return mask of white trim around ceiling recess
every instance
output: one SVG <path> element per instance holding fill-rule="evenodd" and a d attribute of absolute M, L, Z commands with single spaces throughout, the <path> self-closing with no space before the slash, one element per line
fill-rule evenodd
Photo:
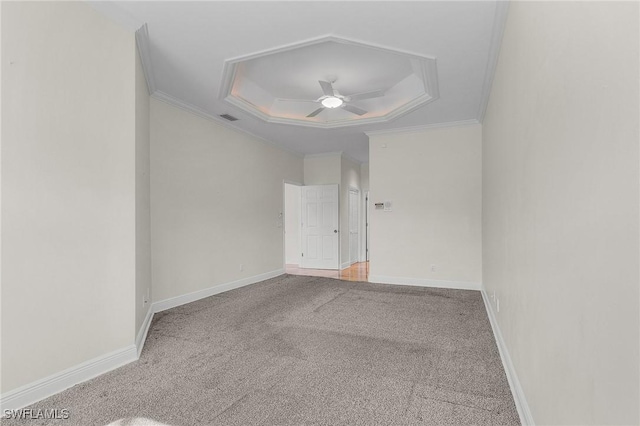
<path fill-rule="evenodd" d="M 155 90 L 150 96 L 178 108 L 194 114 L 202 118 L 207 119 L 232 130 L 248 135 L 279 149 L 289 153 L 301 159 L 304 155 L 301 153 L 276 144 L 276 143 L 270 140 L 249 131 L 233 125 L 232 123 L 217 116 L 209 113 L 200 108 L 180 100 L 159 90 Z"/>
<path fill-rule="evenodd" d="M 369 118 L 349 120 L 343 120 L 331 122 L 320 122 L 308 121 L 301 119 L 295 119 L 275 117 L 266 114 L 258 109 L 250 103 L 243 99 L 231 96 L 227 96 L 224 100 L 230 104 L 247 113 L 268 123 L 285 124 L 307 127 L 326 129 L 361 126 L 369 124 L 382 123 L 387 123 L 413 111 L 420 107 L 438 99 L 427 93 L 424 93 L 411 101 L 383 116 Z"/>
<path fill-rule="evenodd" d="M 156 90 L 155 76 L 154 76 L 152 63 L 151 59 L 150 44 L 147 25 L 145 22 L 135 33 L 136 42 L 143 69 L 146 79 L 149 94 L 153 94 Z"/>
<path fill-rule="evenodd" d="M 439 86 L 437 68 L 437 59 L 434 57 L 430 60 L 423 62 L 421 69 L 422 73 L 422 77 L 432 99 L 423 103 L 426 104 L 440 98 L 439 90 Z M 422 106 L 423 104 L 418 105 Z"/>
<path fill-rule="evenodd" d="M 368 137 L 382 135 L 396 134 L 407 133 L 415 133 L 436 128 L 464 126 L 480 124 L 480 122 L 476 119 L 471 119 L 467 120 L 455 121 L 449 122 L 428 124 L 424 125 L 389 129 L 379 130 L 364 132 Z"/>
<path fill-rule="evenodd" d="M 493 81 L 497 65 L 508 12 L 509 1 L 497 1 L 496 5 L 494 21 L 492 31 L 488 57 L 481 95 L 481 99 L 477 116 L 479 122 L 483 121 L 489 101 Z"/>
<path fill-rule="evenodd" d="M 439 98 L 439 93 L 437 71 L 437 62 L 434 56 L 419 54 L 413 52 L 340 36 L 329 34 L 323 36 L 283 45 L 251 54 L 238 56 L 224 60 L 222 80 L 219 91 L 218 97 L 249 114 L 254 116 L 268 123 L 286 124 L 307 127 L 329 129 L 390 122 L 414 110 Z M 366 48 L 408 56 L 420 65 L 421 75 L 425 88 L 424 93 L 398 108 L 382 116 L 350 120 L 343 120 L 331 122 L 313 121 L 280 117 L 274 117 L 265 113 L 251 103 L 239 97 L 235 97 L 231 93 L 238 64 L 242 62 L 269 55 L 306 47 L 325 42 L 332 42 L 359 46 Z"/>
<path fill-rule="evenodd" d="M 284 44 L 249 54 L 233 57 L 225 60 L 222 78 L 222 82 L 218 94 L 219 99 L 224 99 L 230 91 L 233 78 L 235 71 L 234 67 L 228 66 L 241 61 L 245 61 L 254 59 L 276 53 L 279 53 L 312 45 L 328 41 L 331 41 L 344 44 L 352 44 L 375 49 L 387 52 L 390 51 L 405 55 L 412 56 L 418 59 L 426 59 L 436 61 L 436 57 L 429 55 L 420 54 L 402 49 L 394 48 L 375 43 L 371 43 L 347 37 L 331 34 L 326 34 L 320 36 L 296 42 Z"/>

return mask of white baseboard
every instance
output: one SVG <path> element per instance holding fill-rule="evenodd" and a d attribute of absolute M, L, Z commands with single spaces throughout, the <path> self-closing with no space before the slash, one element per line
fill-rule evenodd
<path fill-rule="evenodd" d="M 137 355 L 137 358 L 139 358 L 145 343 L 148 332 L 153 316 L 153 306 L 151 305 L 148 310 L 144 320 L 137 334 L 135 343 Z"/>
<path fill-rule="evenodd" d="M 104 355 L 85 362 L 50 376 L 31 383 L 6 393 L 1 396 L 0 401 L 0 413 L 4 413 L 4 410 L 14 410 L 22 408 L 76 385 L 115 369 L 138 359 L 135 344 L 124 348 Z"/>
<path fill-rule="evenodd" d="M 216 285 L 209 288 L 167 299 L 153 303 L 152 308 L 154 313 L 159 312 L 189 303 L 217 294 L 228 291 L 265 280 L 279 276 L 285 273 L 285 269 L 280 269 L 231 282 Z"/>
<path fill-rule="evenodd" d="M 275 277 L 284 274 L 284 268 L 266 273 L 227 283 L 217 285 L 207 289 L 153 303 L 148 311 L 144 321 L 137 334 L 134 344 L 127 347 L 90 360 L 50 376 L 26 385 L 1 395 L 0 400 L 0 418 L 5 410 L 16 410 L 46 398 L 78 384 L 108 372 L 138 359 L 144 345 L 154 313 L 175 307 L 223 292 Z"/>
<path fill-rule="evenodd" d="M 522 426 L 534 426 L 535 424 L 524 393 L 517 376 L 515 369 L 504 341 L 494 312 L 493 306 L 483 286 L 481 292 L 487 313 L 494 335 L 499 351 L 503 365 L 514 400 Z"/>
<path fill-rule="evenodd" d="M 455 281 L 423 279 L 417 278 L 397 277 L 374 275 L 369 275 L 369 282 L 385 284 L 390 284 L 414 286 L 425 287 L 431 287 L 453 289 L 474 290 L 481 291 L 481 283 L 477 282 Z"/>

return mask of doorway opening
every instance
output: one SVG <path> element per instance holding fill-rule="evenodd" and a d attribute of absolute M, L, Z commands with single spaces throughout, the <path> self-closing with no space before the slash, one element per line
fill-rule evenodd
<path fill-rule="evenodd" d="M 339 245 L 340 241 L 339 226 L 339 188 L 337 184 L 331 185 L 297 185 L 285 182 L 284 187 L 284 253 L 285 265 L 294 265 L 300 268 L 338 270 L 340 266 L 339 262 L 340 256 Z"/>
<path fill-rule="evenodd" d="M 299 268 L 301 255 L 301 231 L 301 185 L 284 182 L 284 251 L 285 267 L 294 266 Z"/>
<path fill-rule="evenodd" d="M 349 232 L 350 267 L 340 270 L 339 255 L 340 232 L 339 227 L 339 185 L 324 185 L 306 186 L 285 181 L 284 188 L 283 217 L 284 263 L 285 273 L 295 275 L 317 276 L 354 281 L 368 281 L 368 263 L 360 261 L 361 252 L 359 239 L 362 234 L 359 227 L 362 220 L 359 216 L 361 213 L 359 197 L 361 193 L 357 190 L 350 191 L 349 204 L 344 207 L 349 209 L 349 223 L 345 224 L 343 232 Z"/>
<path fill-rule="evenodd" d="M 349 266 L 360 261 L 359 238 L 360 234 L 359 229 L 359 217 L 360 191 L 354 188 L 350 188 L 349 193 L 349 255 Z"/>

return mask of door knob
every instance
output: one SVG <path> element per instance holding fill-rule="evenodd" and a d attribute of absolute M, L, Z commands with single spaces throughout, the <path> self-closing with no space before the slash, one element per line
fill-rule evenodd
<path fill-rule="evenodd" d="M 337 233 L 339 231 L 335 230 L 334 229 L 334 233 Z"/>

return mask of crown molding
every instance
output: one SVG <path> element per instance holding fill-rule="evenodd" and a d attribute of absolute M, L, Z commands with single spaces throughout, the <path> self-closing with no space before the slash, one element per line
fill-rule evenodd
<path fill-rule="evenodd" d="M 131 32 L 135 32 L 143 26 L 145 23 L 134 17 L 111 1 L 99 0 L 84 0 L 88 5 L 101 14 L 122 27 Z"/>
<path fill-rule="evenodd" d="M 486 111 L 490 98 L 492 85 L 499 57 L 500 50 L 507 18 L 509 5 L 509 0 L 501 0 L 496 2 L 496 6 L 491 37 L 490 47 L 483 85 L 481 95 L 481 99 L 477 116 L 479 122 L 483 122 Z"/>
<path fill-rule="evenodd" d="M 304 154 L 281 146 L 272 141 L 247 130 L 240 128 L 221 118 L 212 114 L 211 114 L 200 108 L 180 100 L 159 90 L 155 90 L 151 95 L 151 97 L 191 113 L 200 117 L 214 122 L 219 125 L 242 134 L 250 136 L 258 140 L 295 156 L 299 158 L 303 158 Z"/>
<path fill-rule="evenodd" d="M 137 19 L 111 1 L 99 0 L 84 0 L 88 5 L 101 14 L 122 27 L 129 31 L 134 32 L 138 53 L 140 57 L 147 84 L 148 94 L 153 94 L 156 89 L 156 85 L 153 70 L 150 51 L 150 42 L 148 32 L 148 27 L 146 23 Z"/>
<path fill-rule="evenodd" d="M 383 116 L 369 118 L 349 120 L 343 120 L 331 122 L 317 122 L 300 119 L 295 119 L 276 117 L 271 116 L 261 111 L 245 100 L 234 96 L 227 96 L 224 100 L 230 104 L 243 111 L 268 123 L 284 124 L 323 129 L 329 129 L 360 126 L 379 123 L 388 123 L 412 111 L 437 99 L 429 94 L 424 93 L 411 101 Z"/>
<path fill-rule="evenodd" d="M 332 152 L 321 153 L 309 154 L 305 154 L 303 159 L 323 158 L 332 157 L 345 158 L 357 164 L 357 165 L 361 165 L 365 163 L 356 159 L 350 155 L 345 152 L 341 151 L 336 151 Z"/>
<path fill-rule="evenodd" d="M 149 94 L 153 94 L 156 90 L 155 76 L 154 76 L 150 50 L 150 44 L 147 24 L 145 23 L 135 32 L 136 42 L 138 48 L 138 52 L 141 60 L 143 71 L 145 75 Z"/>
<path fill-rule="evenodd" d="M 336 151 L 332 152 L 321 153 L 309 154 L 305 154 L 304 157 L 305 159 L 309 158 L 313 158 L 334 157 L 340 157 L 344 154 L 343 151 Z"/>
<path fill-rule="evenodd" d="M 448 122 L 428 124 L 425 125 L 379 130 L 364 132 L 368 137 L 374 136 L 394 134 L 415 133 L 438 128 L 453 127 L 474 125 L 481 124 L 477 119 L 471 119 L 467 120 L 455 121 Z"/>
<path fill-rule="evenodd" d="M 348 160 L 351 161 L 357 165 L 360 166 L 364 163 L 363 162 L 358 160 L 346 153 L 343 153 L 342 156 Z"/>
<path fill-rule="evenodd" d="M 249 54 L 233 57 L 225 60 L 223 69 L 222 82 L 217 96 L 221 99 L 226 98 L 231 88 L 232 78 L 235 71 L 234 67 L 230 66 L 238 62 L 250 60 L 273 54 L 309 46 L 320 43 L 330 41 L 343 44 L 349 44 L 362 46 L 386 52 L 390 51 L 419 59 L 425 59 L 433 61 L 435 64 L 436 57 L 429 55 L 420 54 L 410 51 L 391 47 L 347 37 L 329 33 L 317 37 L 306 39 L 296 42 L 283 44 L 272 48 L 262 50 Z M 438 83 L 436 78 L 435 83 Z"/>

